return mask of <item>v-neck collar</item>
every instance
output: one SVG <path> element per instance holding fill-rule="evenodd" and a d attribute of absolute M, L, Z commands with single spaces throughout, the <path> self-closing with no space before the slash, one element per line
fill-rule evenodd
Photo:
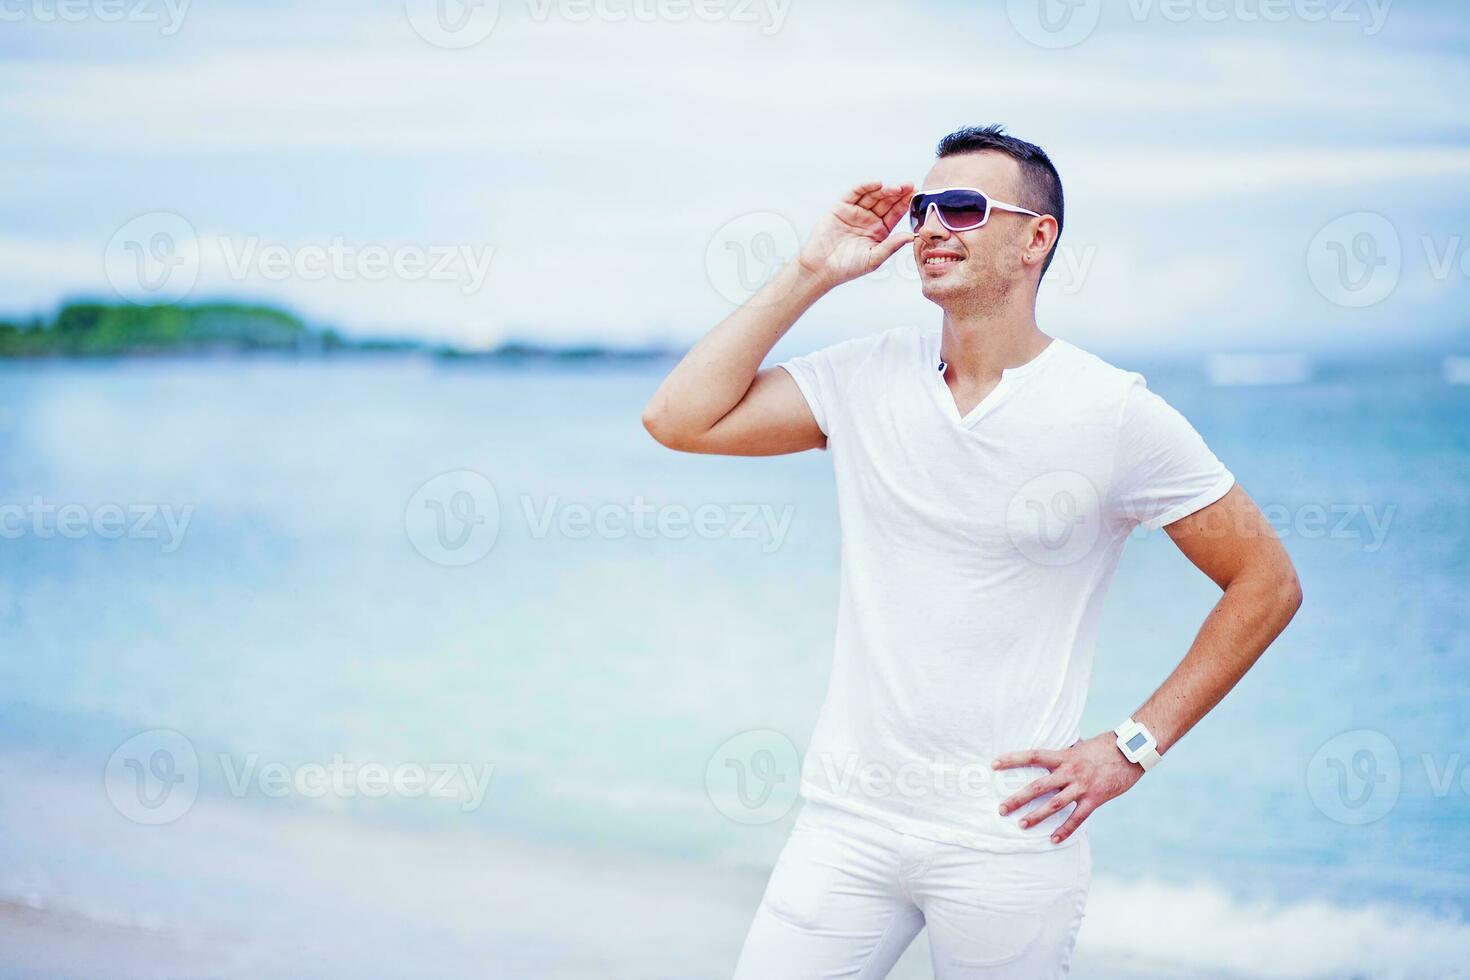
<path fill-rule="evenodd" d="M 1040 353 L 1024 364 L 1002 370 L 1000 380 L 969 412 L 961 416 L 958 406 L 942 372 L 937 369 L 942 342 L 940 331 L 928 331 L 921 346 L 923 362 L 921 369 L 945 417 L 954 425 L 968 429 L 989 414 L 1015 390 L 1021 380 L 1035 373 L 1064 342 L 1055 336 Z"/>

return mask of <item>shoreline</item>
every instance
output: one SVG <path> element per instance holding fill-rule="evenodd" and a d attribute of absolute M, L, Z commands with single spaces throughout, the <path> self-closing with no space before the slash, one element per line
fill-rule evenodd
<path fill-rule="evenodd" d="M 770 869 L 521 839 L 469 827 L 404 827 L 356 821 L 326 812 L 283 811 L 202 796 L 178 823 L 145 827 L 124 819 L 107 800 L 99 781 L 41 766 L 23 753 L 5 753 L 0 763 L 16 792 L 0 802 L 0 979 L 25 976 L 162 978 L 182 975 L 227 978 L 486 975 L 585 980 L 610 976 L 722 977 L 732 970 Z M 1094 880 L 1070 975 L 1078 980 L 1174 980 L 1178 978 L 1452 975 L 1470 959 L 1470 924 L 1434 918 L 1419 910 L 1381 905 L 1350 909 L 1319 900 L 1286 903 L 1240 900 L 1206 883 L 1186 887 L 1153 881 L 1122 882 L 1105 876 Z M 891 974 L 892 980 L 926 980 L 931 976 L 926 938 L 922 932 Z"/>
<path fill-rule="evenodd" d="M 769 872 L 720 864 L 516 839 L 473 828 L 408 828 L 359 822 L 326 813 L 288 812 L 202 796 L 179 822 L 160 826 L 135 825 L 112 808 L 99 781 L 46 766 L 28 753 L 7 752 L 0 764 L 15 792 L 0 802 L 0 977 L 125 977 L 141 980 L 181 976 L 261 978 L 484 975 L 489 964 L 494 975 L 582 980 L 612 976 L 720 977 L 732 970 Z M 1088 947 L 1086 921 L 1071 975 L 1082 980 L 1154 980 L 1202 974 L 1152 967 L 1131 956 Z M 922 933 L 891 975 L 892 980 L 929 978 L 928 945 Z"/>

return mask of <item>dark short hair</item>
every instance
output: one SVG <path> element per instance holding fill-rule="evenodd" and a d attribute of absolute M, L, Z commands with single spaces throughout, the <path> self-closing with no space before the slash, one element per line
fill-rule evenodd
<path fill-rule="evenodd" d="M 937 158 L 978 151 L 995 151 L 1004 153 L 1018 162 L 1021 175 L 1020 200 L 1013 202 L 1042 214 L 1054 216 L 1058 226 L 1057 240 L 1045 259 L 1041 272 L 1043 277 L 1052 260 L 1059 242 L 1064 221 L 1064 200 L 1060 176 L 1047 154 L 1039 146 L 1005 134 L 1003 125 L 993 125 L 962 128 L 946 136 L 939 142 L 936 153 Z"/>

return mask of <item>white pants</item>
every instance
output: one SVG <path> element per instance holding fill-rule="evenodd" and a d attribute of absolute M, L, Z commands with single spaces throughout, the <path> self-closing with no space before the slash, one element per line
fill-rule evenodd
<path fill-rule="evenodd" d="M 747 936 L 735 974 L 736 980 L 807 980 L 837 978 L 883 979 L 920 930 L 926 926 L 936 979 L 1017 978 L 1032 980 L 1065 976 L 1083 915 L 1091 876 L 1090 847 L 1084 827 L 1068 843 L 1040 853 L 997 853 L 916 838 L 830 805 L 806 800 L 776 865 Z"/>

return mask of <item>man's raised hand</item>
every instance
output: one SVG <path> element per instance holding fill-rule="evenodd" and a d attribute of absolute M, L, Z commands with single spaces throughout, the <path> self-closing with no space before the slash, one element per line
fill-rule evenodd
<path fill-rule="evenodd" d="M 799 254 L 800 266 L 830 287 L 855 279 L 876 269 L 901 248 L 913 241 L 915 235 L 906 231 L 893 234 L 895 227 L 905 216 L 914 189 L 911 183 L 890 186 L 877 182 L 868 182 L 855 187 L 820 220 Z"/>

